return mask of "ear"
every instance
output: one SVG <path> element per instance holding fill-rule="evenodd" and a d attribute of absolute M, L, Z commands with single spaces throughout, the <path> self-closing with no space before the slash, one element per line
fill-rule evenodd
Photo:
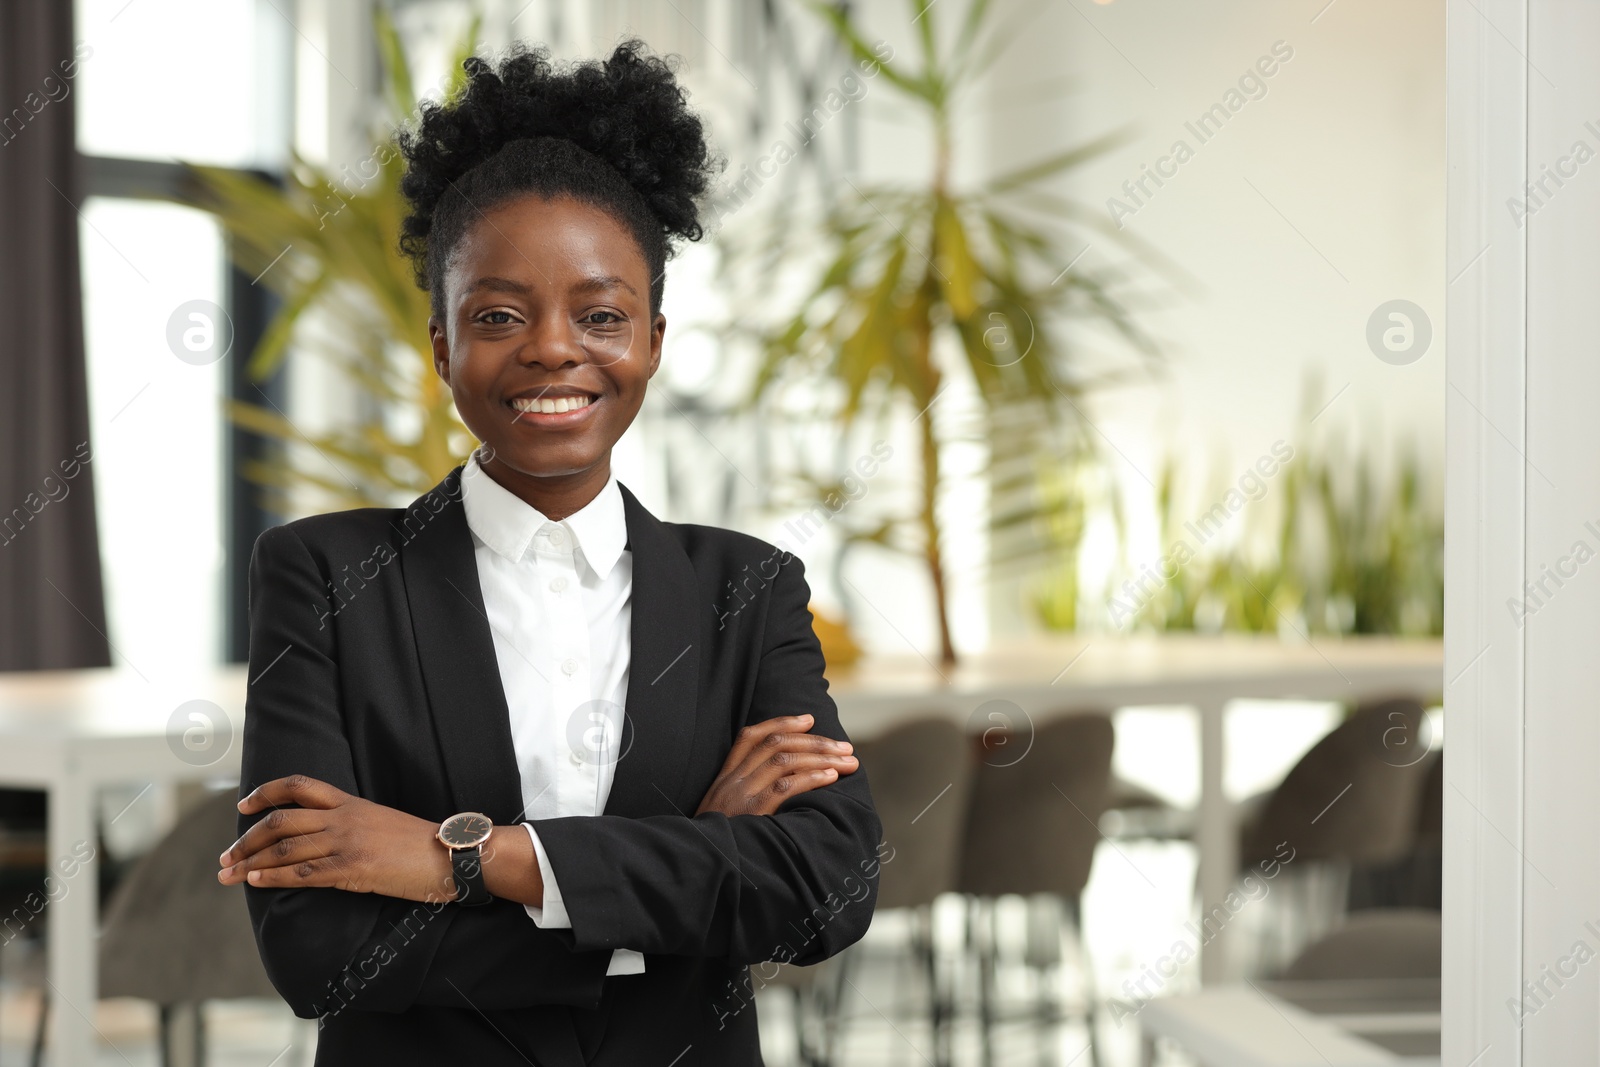
<path fill-rule="evenodd" d="M 651 347 L 649 372 L 652 379 L 659 367 L 661 356 L 666 320 L 664 315 L 658 312 L 652 322 L 650 343 Z"/>
<path fill-rule="evenodd" d="M 427 324 L 435 371 L 439 378 L 448 386 L 450 385 L 450 354 L 448 337 L 444 327 L 439 322 L 435 316 L 430 315 Z"/>

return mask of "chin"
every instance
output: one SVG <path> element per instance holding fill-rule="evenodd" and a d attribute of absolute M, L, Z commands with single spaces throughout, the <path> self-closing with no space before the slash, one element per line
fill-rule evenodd
<path fill-rule="evenodd" d="M 528 478 L 558 478 L 578 475 L 590 470 L 602 460 L 603 456 L 588 458 L 568 456 L 554 456 L 546 452 L 529 454 L 525 449 L 514 451 L 494 451 L 495 458 L 504 466 Z"/>

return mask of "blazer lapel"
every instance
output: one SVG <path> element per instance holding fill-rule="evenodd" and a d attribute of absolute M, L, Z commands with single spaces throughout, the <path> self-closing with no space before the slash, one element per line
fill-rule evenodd
<path fill-rule="evenodd" d="M 699 684 L 699 628 L 694 625 L 695 585 L 693 568 L 679 541 L 622 486 L 633 567 L 631 606 L 631 653 L 623 732 L 623 755 L 617 765 L 604 814 L 633 817 L 661 814 L 689 814 L 679 796 L 694 736 Z"/>
<path fill-rule="evenodd" d="M 464 515 L 459 467 L 434 488 L 407 508 L 399 522 L 402 566 L 416 646 L 436 736 L 457 811 L 481 811 L 501 826 L 519 821 L 522 815 L 520 779 L 511 736 L 508 710 L 488 619 L 484 608 L 471 535 Z"/>
<path fill-rule="evenodd" d="M 457 470 L 405 510 L 400 523 L 401 559 L 419 662 L 450 790 L 458 810 L 480 810 L 502 825 L 522 818 L 520 779 L 510 732 L 509 715 L 481 591 Z M 622 753 L 603 814 L 631 817 L 687 812 L 679 795 L 694 737 L 699 679 L 698 633 L 692 624 L 695 583 L 692 566 L 677 539 L 622 486 L 629 547 L 633 554 L 629 679 Z"/>

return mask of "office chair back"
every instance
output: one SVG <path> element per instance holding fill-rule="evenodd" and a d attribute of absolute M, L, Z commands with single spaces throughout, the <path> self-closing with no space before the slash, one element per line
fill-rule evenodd
<path fill-rule="evenodd" d="M 878 737 L 857 744 L 855 753 L 870 783 L 885 842 L 894 851 L 885 853 L 879 872 L 878 908 L 915 907 L 932 902 L 940 893 L 955 890 L 973 770 L 972 748 L 962 728 L 947 720 L 930 718 L 906 723 Z"/>
<path fill-rule="evenodd" d="M 133 996 L 166 1005 L 243 997 L 278 998 L 260 960 L 241 886 L 224 886 L 216 880 L 217 856 L 236 840 L 237 796 L 231 788 L 199 801 L 158 844 L 135 864 L 108 901 L 100 944 L 100 996 Z"/>
<path fill-rule="evenodd" d="M 1109 799 L 1114 732 L 1110 717 L 1099 712 L 1048 718 L 1035 728 L 1032 746 L 1018 759 L 1015 737 L 1001 747 L 986 750 L 974 776 L 965 829 L 958 889 L 979 896 L 1050 893 L 1075 901 L 1086 885 L 1099 836 L 1098 823 Z"/>
<path fill-rule="evenodd" d="M 1415 840 L 1419 789 L 1429 766 L 1426 757 L 1413 758 L 1410 750 L 1424 734 L 1422 703 L 1410 698 L 1396 698 L 1364 705 L 1315 745 L 1290 771 L 1255 817 L 1241 829 L 1240 867 L 1247 868 L 1274 857 L 1281 842 L 1293 847 L 1295 860 L 1338 860 L 1358 864 L 1382 863 L 1402 856 Z"/>

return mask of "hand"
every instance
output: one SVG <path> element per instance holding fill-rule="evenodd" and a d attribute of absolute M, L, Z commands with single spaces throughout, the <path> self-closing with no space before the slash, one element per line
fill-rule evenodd
<path fill-rule="evenodd" d="M 220 856 L 219 882 L 267 887 L 333 887 L 353 892 L 372 893 L 425 902 L 454 899 L 456 892 L 448 850 L 437 840 L 437 824 L 351 795 L 327 783 L 299 774 L 264 783 L 239 802 L 239 810 L 246 815 L 274 808 Z"/>
<path fill-rule="evenodd" d="M 842 774 L 851 774 L 859 767 L 850 743 L 808 733 L 814 722 L 812 715 L 776 717 L 745 728 L 740 732 L 722 768 L 695 814 L 714 811 L 729 815 L 771 815 L 788 799 L 834 782 Z"/>

